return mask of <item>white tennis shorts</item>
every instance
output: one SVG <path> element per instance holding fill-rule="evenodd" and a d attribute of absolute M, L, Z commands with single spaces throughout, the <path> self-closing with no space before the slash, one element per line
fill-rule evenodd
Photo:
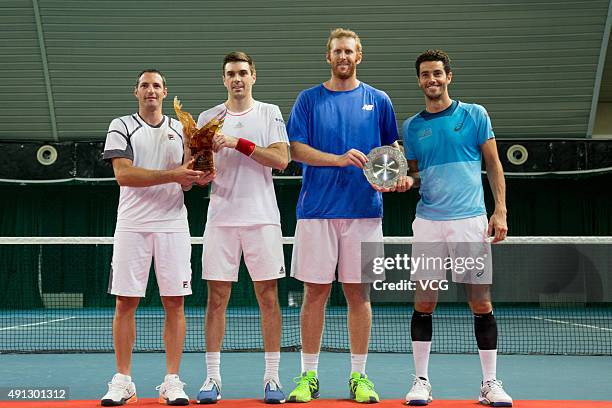
<path fill-rule="evenodd" d="M 488 219 L 486 215 L 462 219 L 438 221 L 416 218 L 412 224 L 414 240 L 412 246 L 412 265 L 419 261 L 418 268 L 413 267 L 411 271 L 411 280 L 445 280 L 447 269 L 452 270 L 452 282 L 474 284 L 492 284 L 492 261 L 490 244 L 487 240 Z"/>
<path fill-rule="evenodd" d="M 382 246 L 383 237 L 382 228 L 382 220 L 378 218 L 366 218 L 364 219 L 301 219 L 297 221 L 292 257 L 291 276 L 303 282 L 322 284 L 328 284 L 335 280 L 336 266 L 338 271 L 338 281 L 345 283 L 363 283 L 372 281 L 362 275 L 361 253 L 362 249 L 361 244 L 365 242 L 370 243 L 378 243 Z"/>
<path fill-rule="evenodd" d="M 229 281 L 238 281 L 238 275 L 241 257 L 243 254 L 246 266 L 253 281 L 259 281 L 277 279 L 285 277 L 285 269 L 281 226 L 277 225 L 267 225 L 260 225 L 233 227 L 235 226 L 206 226 L 203 239 L 202 272 L 202 278 L 206 280 Z"/>
<path fill-rule="evenodd" d="M 155 261 L 154 267 L 160 294 L 162 296 L 183 296 L 191 294 L 191 239 L 189 233 L 170 232 L 166 233 L 154 232 L 141 233 L 135 232 L 115 232 L 114 239 L 111 269 L 109 280 L 109 293 L 114 295 L 134 297 L 145 297 L 152 257 Z"/>

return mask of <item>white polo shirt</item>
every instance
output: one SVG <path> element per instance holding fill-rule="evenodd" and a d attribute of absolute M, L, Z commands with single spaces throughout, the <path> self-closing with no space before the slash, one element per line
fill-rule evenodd
<path fill-rule="evenodd" d="M 134 166 L 152 170 L 169 170 L 182 165 L 184 152 L 182 130 L 182 125 L 176 120 L 165 116 L 158 126 L 150 126 L 137 114 L 115 118 L 110 124 L 104 149 L 104 159 L 125 158 L 132 160 Z M 116 231 L 149 232 L 188 232 L 187 211 L 184 205 L 182 188 L 177 182 L 147 187 L 136 187 L 120 186 L 120 193 Z"/>
<path fill-rule="evenodd" d="M 247 156 L 233 149 L 225 148 L 213 155 L 217 174 L 213 181 L 206 225 L 225 226 L 245 226 L 263 224 L 280 225 L 280 215 L 276 200 L 272 176 L 272 168 L 263 166 Z M 227 111 L 222 129 L 223 133 L 234 137 L 246 139 L 261 147 L 267 147 L 275 143 L 289 143 L 284 121 L 278 106 L 255 101 L 251 108 L 243 112 L 235 112 Z M 198 127 L 202 126 L 227 108 L 223 103 L 200 114 L 198 120 Z"/>

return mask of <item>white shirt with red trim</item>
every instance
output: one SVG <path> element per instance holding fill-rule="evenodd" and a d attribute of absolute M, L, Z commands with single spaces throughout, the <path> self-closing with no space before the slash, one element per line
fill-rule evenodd
<path fill-rule="evenodd" d="M 110 161 L 114 158 L 126 158 L 132 161 L 134 166 L 152 170 L 167 170 L 179 167 L 182 163 L 184 150 L 183 145 L 182 125 L 176 120 L 165 116 L 160 124 L 156 126 L 149 125 L 137 114 L 115 118 L 109 126 L 103 155 L 104 159 Z M 118 208 L 116 231 L 149 232 L 188 232 L 187 211 L 184 205 L 182 188 L 177 182 L 145 187 L 137 187 L 121 186 Z"/>
<path fill-rule="evenodd" d="M 251 158 L 233 149 L 224 148 L 214 155 L 217 177 L 213 180 L 207 219 L 207 225 L 224 226 L 245 226 L 263 224 L 280 225 L 280 215 L 276 201 L 271 168 L 263 166 Z M 267 147 L 275 143 L 289 143 L 285 126 L 279 107 L 275 105 L 254 101 L 253 106 L 246 111 L 238 113 L 227 111 L 222 129 L 223 133 L 230 136 L 247 139 L 260 147 Z M 201 113 L 198 119 L 198 128 L 227 109 L 224 103 Z"/>

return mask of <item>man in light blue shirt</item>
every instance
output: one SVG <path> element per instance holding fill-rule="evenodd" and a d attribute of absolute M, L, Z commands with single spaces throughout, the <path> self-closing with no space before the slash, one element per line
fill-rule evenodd
<path fill-rule="evenodd" d="M 413 257 L 419 256 L 422 248 L 435 248 L 434 252 L 424 252 L 429 256 L 434 254 L 444 259 L 465 259 L 466 246 L 470 252 L 476 246 L 491 255 L 487 237 L 494 234 L 493 243 L 505 239 L 507 232 L 504 177 L 489 116 L 483 106 L 452 100 L 447 89 L 453 79 L 448 54 L 439 50 L 428 50 L 418 57 L 415 63 L 419 86 L 424 94 L 426 109 L 405 121 L 402 129 L 405 152 L 414 184 L 420 183 L 421 199 L 418 204 L 413 227 L 414 238 Z M 479 399 L 481 403 L 494 406 L 512 406 L 512 398 L 503 390 L 501 382 L 496 378 L 497 326 L 493 313 L 490 290 L 492 280 L 490 255 L 482 270 L 475 266 L 467 271 L 453 263 L 453 281 L 466 284 L 469 304 L 474 315 L 474 325 L 483 374 Z M 432 401 L 431 385 L 428 378 L 428 366 L 432 334 L 432 317 L 437 301 L 437 293 L 431 289 L 423 290 L 417 285 L 413 317 L 411 323 L 411 334 L 416 374 L 412 388 L 405 397 L 408 405 L 425 405 Z M 484 158 L 488 177 L 495 200 L 495 211 L 487 222 L 481 176 L 482 158 Z M 411 280 L 444 280 L 446 271 L 442 269 L 432 271 L 412 271 Z"/>

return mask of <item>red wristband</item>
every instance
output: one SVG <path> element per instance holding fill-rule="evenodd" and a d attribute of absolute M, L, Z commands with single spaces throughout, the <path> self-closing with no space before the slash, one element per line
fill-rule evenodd
<path fill-rule="evenodd" d="M 243 154 L 247 156 L 251 156 L 253 153 L 255 149 L 256 145 L 252 142 L 248 140 L 243 138 L 239 138 L 236 146 L 235 149 Z"/>

